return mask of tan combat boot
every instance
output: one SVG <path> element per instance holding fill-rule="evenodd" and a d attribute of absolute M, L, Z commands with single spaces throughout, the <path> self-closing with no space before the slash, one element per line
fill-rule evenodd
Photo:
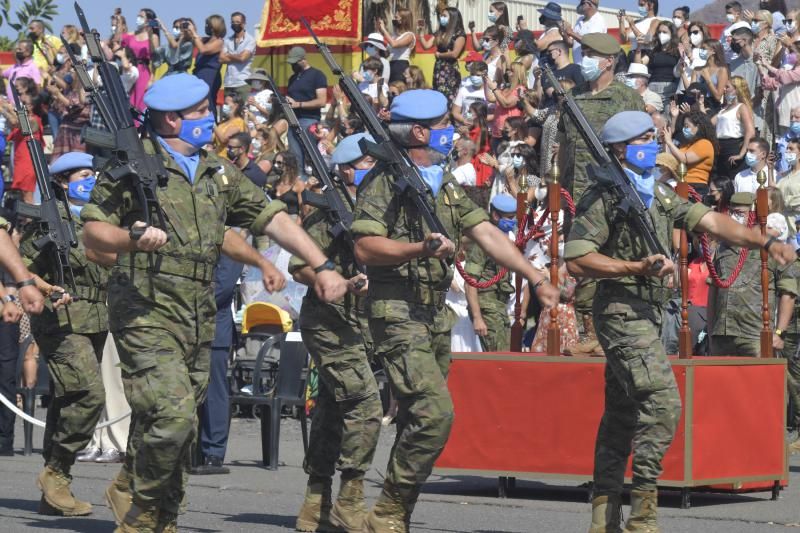
<path fill-rule="evenodd" d="M 37 478 L 37 486 L 43 493 L 40 501 L 39 514 L 48 515 L 77 516 L 84 516 L 92 513 L 92 505 L 88 502 L 80 501 L 73 496 L 70 489 L 71 477 L 67 474 L 55 469 L 47 465 Z"/>
<path fill-rule="evenodd" d="M 115 519 L 115 523 L 119 526 L 122 522 L 132 505 L 132 495 L 129 488 L 130 480 L 130 474 L 127 469 L 123 467 L 112 482 L 105 492 L 106 501 Z"/>
<path fill-rule="evenodd" d="M 657 491 L 639 491 L 633 490 L 631 493 L 631 513 L 625 525 L 624 533 L 659 533 L 659 529 L 657 523 Z"/>
<path fill-rule="evenodd" d="M 588 357 L 589 356 L 604 356 L 603 350 L 597 338 L 591 314 L 586 313 L 581 316 L 584 330 L 584 340 L 576 344 L 570 348 L 565 348 L 564 353 L 568 355 Z"/>
<path fill-rule="evenodd" d="M 331 521 L 333 525 L 340 527 L 348 533 L 359 533 L 362 531 L 364 522 L 367 512 L 364 501 L 363 482 L 363 473 L 348 474 L 342 474 L 340 490 L 335 503 L 330 513 Z"/>
<path fill-rule="evenodd" d="M 130 508 L 126 514 L 122 522 L 119 524 L 114 533 L 157 533 L 159 525 L 159 509 L 156 507 L 139 505 L 133 501 Z"/>
<path fill-rule="evenodd" d="M 295 528 L 297 531 L 310 532 L 318 531 L 321 532 L 340 532 L 342 530 L 333 525 L 330 520 L 330 515 L 332 504 L 332 480 L 330 477 L 310 476 L 307 484 L 307 488 L 304 502 L 298 515 Z"/>
<path fill-rule="evenodd" d="M 592 520 L 589 533 L 621 533 L 621 499 L 619 495 L 613 496 L 599 496 L 592 499 Z"/>
<path fill-rule="evenodd" d="M 178 515 L 161 510 L 158 515 L 158 522 L 156 530 L 157 533 L 178 533 L 177 522 L 177 516 Z"/>
<path fill-rule="evenodd" d="M 364 522 L 363 533 L 408 533 L 409 529 L 408 524 L 410 520 L 410 515 L 407 510 L 404 500 L 399 491 L 394 488 L 390 483 L 385 481 L 381 495 L 372 510 L 367 516 Z"/>
<path fill-rule="evenodd" d="M 800 437 L 789 444 L 788 448 L 790 455 L 795 455 L 799 453 L 800 453 Z"/>

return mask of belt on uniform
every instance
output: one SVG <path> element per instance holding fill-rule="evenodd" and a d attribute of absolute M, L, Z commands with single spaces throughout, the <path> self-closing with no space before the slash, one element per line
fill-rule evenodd
<path fill-rule="evenodd" d="M 102 303 L 106 303 L 107 299 L 107 293 L 105 287 L 76 286 L 73 290 L 67 289 L 67 292 L 81 300 Z"/>
<path fill-rule="evenodd" d="M 606 299 L 620 296 L 625 297 L 635 298 L 649 303 L 663 306 L 672 296 L 673 290 L 666 287 L 646 284 L 625 284 L 606 281 L 601 281 L 598 285 L 598 293 L 594 298 Z"/>
<path fill-rule="evenodd" d="M 370 300 L 398 300 L 425 305 L 430 305 L 439 309 L 444 305 L 446 298 L 446 292 L 436 290 L 422 285 L 405 283 L 391 284 L 377 283 L 370 280 L 369 295 Z"/>
<path fill-rule="evenodd" d="M 210 263 L 184 258 L 180 258 L 154 253 L 152 256 L 152 262 L 157 268 L 156 273 L 181 277 L 196 281 L 209 282 L 213 281 L 216 265 L 216 263 Z M 140 270 L 149 270 L 151 261 L 147 253 L 135 253 L 120 256 L 117 266 L 122 267 L 134 268 Z"/>

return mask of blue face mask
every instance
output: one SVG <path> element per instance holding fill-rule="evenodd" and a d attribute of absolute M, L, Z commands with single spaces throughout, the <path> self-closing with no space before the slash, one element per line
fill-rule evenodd
<path fill-rule="evenodd" d="M 659 152 L 659 145 L 655 142 L 635 145 L 627 145 L 626 150 L 626 162 L 644 171 L 650 171 L 656 164 L 656 159 Z"/>
<path fill-rule="evenodd" d="M 66 74 L 63 79 L 64 82 L 69 86 L 71 86 L 74 80 L 73 76 L 70 74 Z"/>
<path fill-rule="evenodd" d="M 438 196 L 442 184 L 444 171 L 443 167 L 437 165 L 433 165 L 428 167 L 418 167 L 423 180 L 431 189 L 434 197 Z"/>
<path fill-rule="evenodd" d="M 442 27 L 446 27 L 448 25 L 449 21 L 449 17 L 445 16 L 440 16 L 439 20 L 440 24 Z"/>
<path fill-rule="evenodd" d="M 580 66 L 583 77 L 588 81 L 594 81 L 600 76 L 601 72 L 599 65 L 599 59 L 594 57 L 587 56 L 583 56 L 581 62 Z"/>
<path fill-rule="evenodd" d="M 454 126 L 450 126 L 442 129 L 431 129 L 429 146 L 435 150 L 445 155 L 446 155 L 451 151 L 453 144 L 453 138 L 455 131 Z"/>
<path fill-rule="evenodd" d="M 474 87 L 478 87 L 482 86 L 483 83 L 482 76 L 473 75 L 469 77 L 470 84 L 471 83 Z"/>
<path fill-rule="evenodd" d="M 746 163 L 748 167 L 753 167 L 758 163 L 758 159 L 757 155 L 750 152 L 746 152 L 748 153 L 745 156 L 745 163 Z"/>
<path fill-rule="evenodd" d="M 70 199 L 83 202 L 89 202 L 92 189 L 94 188 L 96 181 L 96 176 L 89 176 L 85 178 L 74 182 L 69 183 L 67 192 L 69 200 Z"/>
<path fill-rule="evenodd" d="M 69 205 L 70 214 L 71 214 L 73 218 L 80 218 L 80 214 L 84 206 L 80 206 L 72 204 Z"/>
<path fill-rule="evenodd" d="M 364 71 L 363 76 L 364 81 L 370 83 L 373 81 L 373 73 L 370 71 Z"/>
<path fill-rule="evenodd" d="M 511 159 L 512 161 L 512 166 L 516 169 L 517 169 L 521 168 L 524 164 L 524 158 L 521 156 L 513 155 Z"/>
<path fill-rule="evenodd" d="M 645 6 L 639 6 L 638 8 L 638 12 L 640 16 L 644 17 L 648 15 L 649 11 L 647 7 Z"/>
<path fill-rule="evenodd" d="M 688 141 L 692 140 L 695 136 L 695 134 L 690 128 L 686 127 L 685 126 L 682 130 L 683 136 L 683 137 Z"/>
<path fill-rule="evenodd" d="M 206 116 L 198 119 L 187 119 L 182 117 L 182 124 L 180 133 L 178 134 L 178 138 L 189 144 L 198 150 L 212 141 L 215 122 L 213 114 L 209 113 Z"/>
<path fill-rule="evenodd" d="M 354 169 L 354 185 L 359 186 L 363 180 L 366 175 L 370 172 L 370 169 Z"/>
<path fill-rule="evenodd" d="M 631 180 L 636 190 L 646 207 L 650 207 L 654 198 L 655 177 L 648 172 L 641 174 L 635 172 L 629 168 L 625 168 L 625 172 Z"/>
<path fill-rule="evenodd" d="M 517 221 L 512 218 L 500 218 L 497 224 L 498 229 L 505 233 L 512 232 L 516 229 Z"/>
<path fill-rule="evenodd" d="M 488 18 L 488 19 L 491 23 L 495 23 L 497 20 L 497 15 L 493 13 L 489 13 Z"/>
<path fill-rule="evenodd" d="M 800 135 L 800 122 L 791 122 L 790 125 L 790 132 L 796 135 Z"/>

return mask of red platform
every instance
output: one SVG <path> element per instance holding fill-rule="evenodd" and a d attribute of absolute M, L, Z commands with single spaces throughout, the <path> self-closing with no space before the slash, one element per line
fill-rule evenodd
<path fill-rule="evenodd" d="M 437 473 L 583 481 L 592 480 L 595 437 L 604 406 L 604 359 L 509 354 L 458 353 L 453 358 L 448 382 L 455 407 L 455 421 L 449 441 L 436 466 Z M 788 478 L 787 452 L 784 434 L 786 423 L 786 361 L 778 358 L 697 357 L 692 359 L 673 359 L 672 364 L 682 400 L 683 410 L 675 438 L 664 460 L 664 471 L 659 485 L 684 488 L 708 486 L 738 490 L 742 488 L 771 490 L 777 480 L 784 484 Z"/>

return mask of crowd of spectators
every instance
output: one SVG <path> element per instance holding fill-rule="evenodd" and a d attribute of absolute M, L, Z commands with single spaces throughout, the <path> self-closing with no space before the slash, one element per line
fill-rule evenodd
<path fill-rule="evenodd" d="M 486 209 L 497 194 L 524 195 L 537 221 L 547 207 L 547 180 L 564 131 L 554 90 L 541 73 L 548 66 L 566 91 L 596 81 L 605 68 L 613 69 L 613 84 L 624 84 L 641 97 L 640 107 L 654 118 L 660 151 L 654 178 L 673 187 L 684 165 L 685 178 L 701 201 L 721 211 L 744 217 L 750 209 L 732 209 L 735 193 L 755 193 L 761 171 L 766 168 L 773 231 L 783 240 L 795 240 L 800 219 L 800 32 L 800 11 L 788 11 L 783 0 L 761 0 L 758 10 L 748 11 L 736 0 L 724 6 L 728 23 L 717 39 L 705 22 L 693 19 L 689 6 L 660 14 L 658 0 L 638 0 L 634 16 L 620 9 L 618 23 L 622 51 L 611 59 L 582 44 L 586 35 L 609 32 L 595 0 L 580 0 L 577 23 L 569 25 L 555 1 L 539 9 L 542 32 L 534 35 L 523 18 L 512 19 L 505 2 L 492 2 L 486 22 L 465 21 L 457 7 L 439 7 L 435 14 L 434 33 L 426 36 L 426 22 L 400 7 L 362 40 L 363 63 L 350 75 L 384 121 L 394 97 L 411 89 L 432 88 L 447 96 L 451 111 L 432 129 L 431 148 L 474 200 Z M 210 150 L 232 162 L 271 197 L 284 201 L 300 225 L 312 208 L 303 202 L 303 191 L 320 186 L 299 143 L 273 101 L 266 70 L 256 67 L 256 41 L 242 12 L 206 16 L 199 31 L 200 19 L 179 18 L 167 24 L 148 8 L 140 9 L 131 25 L 118 10 L 111 16 L 109 28 L 100 29 L 105 59 L 118 68 L 132 106 L 144 112 L 143 94 L 157 77 L 189 72 L 206 82 L 216 125 Z M 80 32 L 71 24 L 60 30 L 66 46 L 35 20 L 14 47 L 14 64 L 3 72 L 4 98 L 0 99 L 0 147 L 8 143 L 6 196 L 34 202 L 36 181 L 11 100 L 12 83 L 31 110 L 35 139 L 47 143 L 52 159 L 71 151 L 93 151 L 81 135 L 85 126 L 102 127 L 102 122 L 72 68 L 72 56 L 86 62 L 95 83 L 100 81 Z M 291 70 L 285 97 L 327 162 L 339 139 L 365 129 L 339 88 L 309 62 L 307 46 L 290 48 L 281 69 Z M 714 259 L 714 243 L 703 248 L 696 239 L 691 247 L 690 276 L 692 303 L 701 319 L 695 340 L 711 335 L 703 309 L 714 304 L 707 294 L 712 284 L 703 249 Z M 462 319 L 454 331 L 453 349 L 481 350 L 477 334 L 484 328 L 464 297 L 464 281 L 457 274 L 449 301 Z M 561 269 L 563 327 L 565 344 L 578 343 L 580 328 L 572 305 L 576 281 Z M 524 249 L 532 263 L 546 272 L 552 228 L 547 222 Z M 524 289 L 521 318 L 530 317 L 527 345 L 542 348 L 540 311 Z M 433 69 L 428 71 L 415 64 L 415 53 L 433 50 Z M 678 323 L 666 321 L 665 338 L 669 343 Z M 562 240 L 569 213 L 560 214 L 560 234 Z M 513 294 L 508 309 L 513 315 Z"/>

